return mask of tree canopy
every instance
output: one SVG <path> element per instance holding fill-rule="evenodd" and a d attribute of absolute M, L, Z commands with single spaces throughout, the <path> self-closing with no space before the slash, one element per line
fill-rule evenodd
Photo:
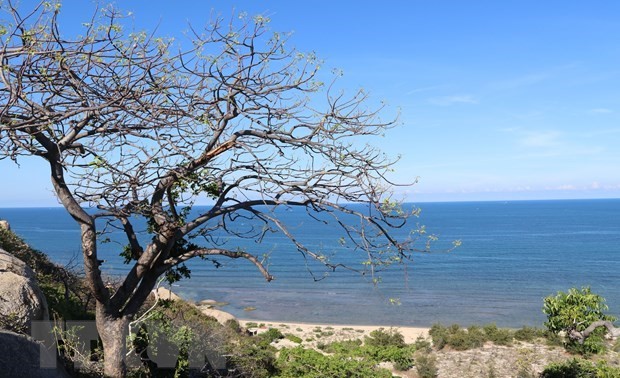
<path fill-rule="evenodd" d="M 130 320 L 162 274 L 183 275 L 183 263 L 192 258 L 243 258 L 253 262 L 267 280 L 273 279 L 261 258 L 260 246 L 254 252 L 223 245 L 218 237 L 222 232 L 259 241 L 268 232 L 284 233 L 298 252 L 334 270 L 339 265 L 300 242 L 274 210 L 279 207 L 305 207 L 309 216 L 342 228 L 344 245 L 359 256 L 368 271 L 409 260 L 425 230 L 413 228 L 409 238 L 396 240 L 392 230 L 404 227 L 416 211 L 405 211 L 390 193 L 395 184 L 386 179 L 395 161 L 365 142 L 395 125 L 396 119 L 381 120 L 382 106 L 375 107 L 363 90 L 348 95 L 318 80 L 319 61 L 314 54 L 304 54 L 288 48 L 288 35 L 269 31 L 267 18 L 260 16 L 226 20 L 214 18 L 201 30 L 188 25 L 190 37 L 182 43 L 144 31 L 132 31 L 125 14 L 111 6 L 99 6 L 77 36 L 64 35 L 59 23 L 60 3 L 41 2 L 35 9 L 18 10 L 12 0 L 2 3 L 2 24 L 0 28 L 0 159 L 16 160 L 31 156 L 46 159 L 57 198 L 81 227 L 85 274 L 98 305 L 98 321 Z M 96 218 L 125 232 L 126 248 L 121 251 L 131 269 L 118 287 L 108 287 L 102 278 L 97 246 Z M 145 218 L 151 235 L 147 244 L 142 242 L 134 228 L 134 219 Z M 261 222 L 262 226 L 241 231 L 231 225 L 242 218 Z M 189 212 L 194 204 L 207 199 L 213 204 L 201 213 Z M 102 336 L 106 353 L 113 342 Z"/>

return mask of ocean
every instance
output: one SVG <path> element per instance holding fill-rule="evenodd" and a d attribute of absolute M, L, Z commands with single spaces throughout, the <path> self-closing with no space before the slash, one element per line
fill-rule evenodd
<path fill-rule="evenodd" d="M 274 322 L 281 321 L 345 324 L 373 324 L 389 326 L 429 326 L 435 323 L 468 325 L 494 323 L 501 327 L 541 326 L 545 319 L 542 309 L 543 297 L 571 287 L 590 286 L 593 291 L 605 297 L 610 308 L 609 313 L 620 316 L 620 199 L 604 200 L 579 200 L 430 203 L 418 204 L 422 211 L 418 222 L 441 239 L 432 247 L 435 252 L 415 255 L 413 263 L 405 270 L 398 266 L 381 273 L 381 284 L 373 285 L 370 277 L 363 277 L 348 271 L 337 271 L 316 283 L 308 271 L 311 267 L 283 235 L 268 235 L 261 244 L 233 238 L 227 241 L 227 248 L 242 247 L 259 255 L 270 254 L 269 270 L 277 278 L 268 284 L 253 266 L 247 262 L 220 260 L 224 264 L 218 269 L 208 261 L 196 260 L 189 264 L 193 278 L 176 283 L 172 289 L 189 300 L 213 299 L 227 304 L 222 308 L 240 318 Z M 14 231 L 33 247 L 45 252 L 57 263 L 79 267 L 81 263 L 79 228 L 62 208 L 0 208 L 0 219 L 7 219 Z M 340 233 L 303 216 L 303 212 L 297 209 L 280 214 L 303 242 L 327 252 L 338 252 Z M 118 275 L 128 270 L 117 253 L 122 247 L 114 233 L 111 242 L 100 246 L 99 257 L 105 261 L 102 267 L 107 274 Z M 344 255 L 341 261 L 354 264 L 364 257 Z M 452 241 L 459 239 L 463 245 L 447 254 Z M 240 221 L 240 229 L 252 226 Z"/>

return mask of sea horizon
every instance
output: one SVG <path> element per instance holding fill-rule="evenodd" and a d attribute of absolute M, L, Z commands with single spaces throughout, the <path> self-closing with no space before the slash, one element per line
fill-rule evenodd
<path fill-rule="evenodd" d="M 616 200 L 620 200 L 620 197 L 614 196 L 608 197 L 589 197 L 567 198 L 519 198 L 497 199 L 465 199 L 431 200 L 420 200 L 414 201 L 412 200 L 402 201 L 402 204 L 406 205 L 429 204 L 460 203 L 488 203 L 519 202 L 534 202 L 557 201 L 595 201 Z M 22 206 L 12 206 L 0 205 L 0 212 L 4 209 L 64 209 L 63 204 L 57 204 L 55 205 L 44 205 Z M 206 202 L 204 203 L 196 203 L 194 207 L 208 207 L 213 205 L 213 203 Z M 354 203 L 343 202 L 344 205 Z M 96 208 L 87 208 L 91 210 Z"/>

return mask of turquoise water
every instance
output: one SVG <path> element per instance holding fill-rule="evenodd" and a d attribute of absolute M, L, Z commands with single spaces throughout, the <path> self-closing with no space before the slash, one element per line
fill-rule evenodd
<path fill-rule="evenodd" d="M 178 283 L 174 289 L 190 300 L 213 299 L 231 303 L 223 308 L 242 318 L 273 321 L 293 321 L 416 326 L 427 326 L 436 322 L 468 324 L 495 322 L 501 326 L 541 325 L 544 320 L 541 310 L 543 297 L 559 290 L 588 285 L 607 298 L 611 313 L 620 315 L 620 200 L 574 200 L 570 201 L 544 201 L 429 203 L 421 204 L 422 212 L 419 222 L 441 238 L 434 248 L 438 251 L 448 248 L 453 239 L 462 239 L 463 245 L 453 252 L 418 255 L 406 271 L 395 269 L 382 275 L 383 281 L 377 288 L 366 279 L 345 271 L 337 272 L 316 283 L 306 269 L 304 260 L 283 236 L 271 235 L 261 244 L 233 239 L 228 241 L 228 248 L 239 245 L 259 254 L 270 253 L 270 271 L 277 279 L 268 284 L 252 265 L 241 261 L 227 262 L 219 270 L 205 260 L 191 263 L 192 278 Z M 23 236 L 30 245 L 46 252 L 58 263 L 80 263 L 79 229 L 60 207 L 32 209 L 0 209 L 0 218 L 9 220 L 14 231 Z M 280 214 L 293 226 L 293 230 L 304 242 L 327 251 L 338 250 L 338 229 L 325 227 L 304 217 L 302 212 L 291 211 Z M 105 259 L 104 270 L 110 274 L 121 274 L 126 268 L 117 254 L 120 244 L 110 243 L 100 246 L 100 258 Z M 342 255 L 343 262 L 359 261 L 363 257 Z M 398 299 L 399 305 L 390 305 L 390 299 Z M 244 312 L 245 307 L 256 307 L 253 312 Z"/>

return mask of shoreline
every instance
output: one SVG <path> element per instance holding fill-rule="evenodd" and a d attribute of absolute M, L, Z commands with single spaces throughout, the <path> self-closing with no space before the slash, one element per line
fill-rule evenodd
<path fill-rule="evenodd" d="M 407 345 L 413 343 L 419 338 L 429 338 L 430 327 L 417 327 L 390 325 L 391 326 L 372 324 L 360 325 L 348 323 L 340 324 L 312 322 L 270 321 L 247 318 L 238 318 L 218 306 L 214 305 L 215 301 L 206 299 L 199 302 L 187 301 L 166 287 L 158 287 L 152 291 L 158 298 L 183 301 L 194 304 L 203 314 L 215 317 L 222 325 L 229 319 L 236 319 L 242 327 L 246 329 L 255 328 L 256 332 L 273 328 L 280 330 L 284 334 L 292 334 L 304 340 L 305 345 L 318 342 L 319 337 L 324 342 L 363 338 L 370 335 L 371 332 L 379 329 L 394 330 L 402 334 Z M 253 323 L 259 327 L 247 327 Z"/>
<path fill-rule="evenodd" d="M 368 336 L 372 331 L 380 329 L 388 330 L 394 330 L 402 334 L 406 343 L 409 344 L 413 343 L 420 337 L 425 338 L 429 338 L 429 327 L 416 327 L 396 326 L 374 325 L 338 324 L 323 323 L 266 321 L 262 320 L 246 319 L 237 318 L 238 322 L 245 328 L 250 324 L 255 323 L 259 325 L 264 325 L 262 329 L 274 328 L 278 329 L 285 334 L 289 333 L 299 337 L 305 340 L 313 338 L 317 335 L 321 335 L 321 340 L 326 339 L 325 341 L 343 340 Z"/>

